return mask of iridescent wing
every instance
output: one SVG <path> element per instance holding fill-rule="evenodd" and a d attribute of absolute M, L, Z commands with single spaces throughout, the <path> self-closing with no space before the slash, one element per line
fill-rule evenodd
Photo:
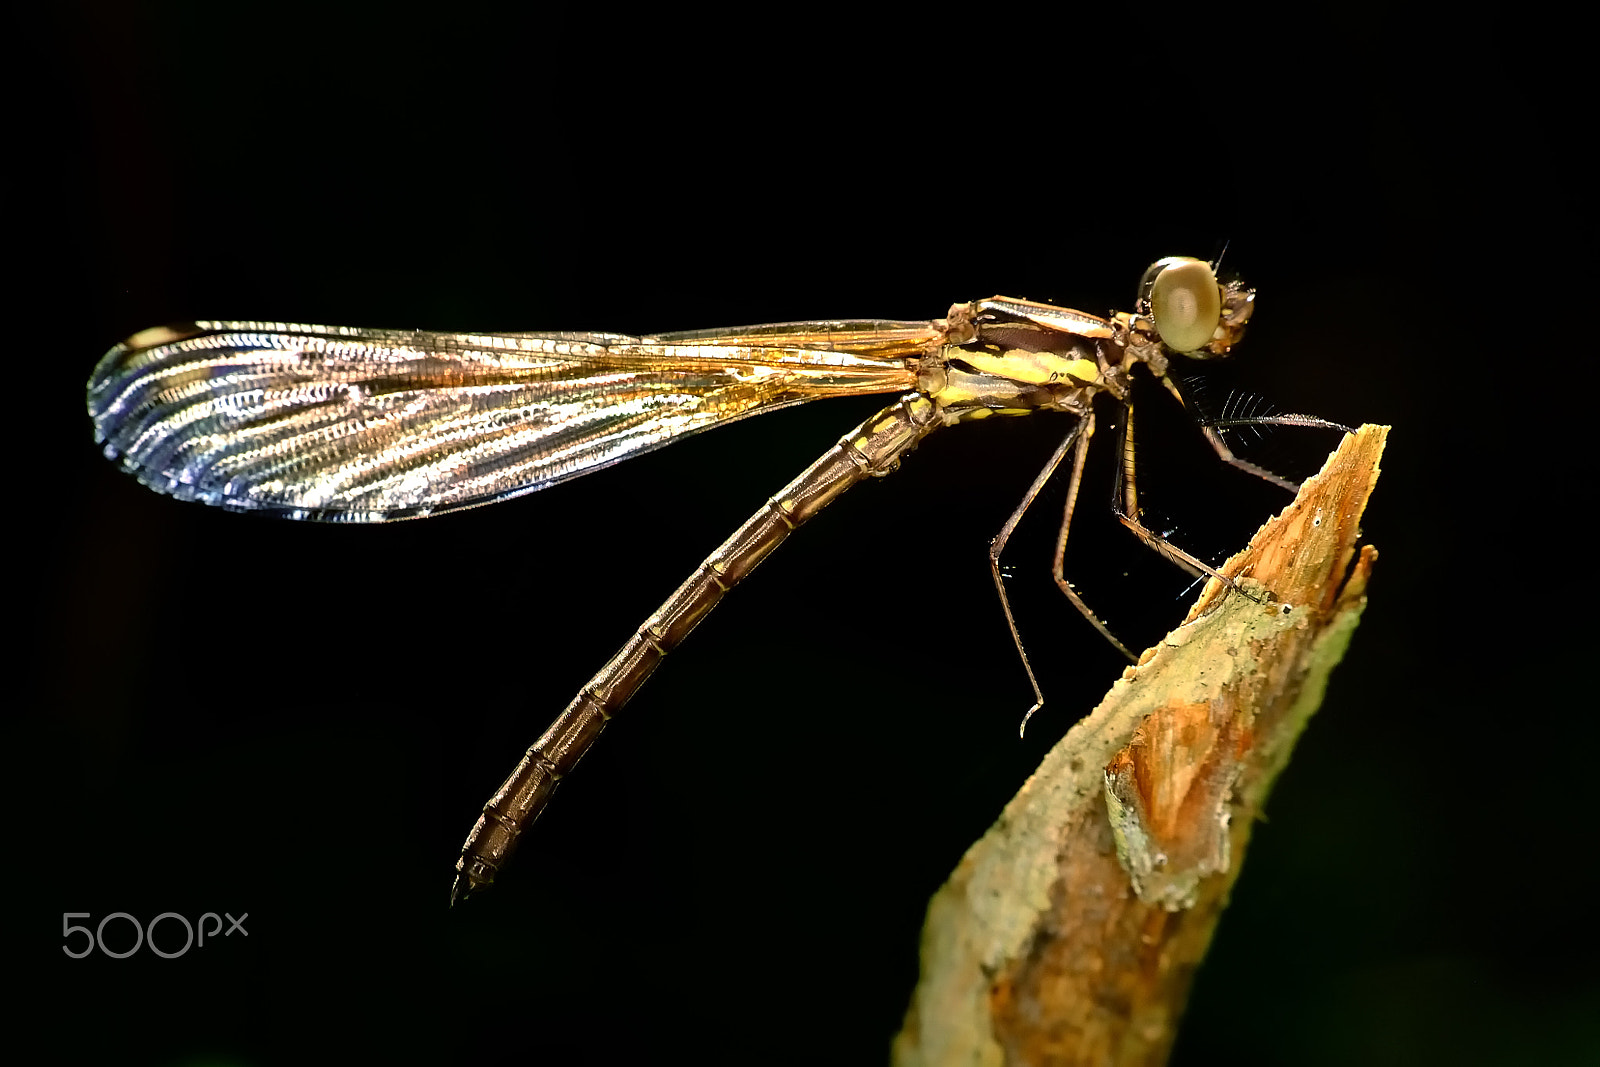
<path fill-rule="evenodd" d="M 105 451 L 152 489 L 183 499 L 307 520 L 367 522 L 419 517 L 503 500 L 605 467 L 716 425 L 820 397 L 898 391 L 916 386 L 909 361 L 941 336 L 931 323 L 861 321 L 798 323 L 639 338 L 604 333 L 468 334 L 370 330 L 249 322 L 207 322 L 144 331 L 112 349 L 99 363 L 88 385 L 88 408 Z"/>

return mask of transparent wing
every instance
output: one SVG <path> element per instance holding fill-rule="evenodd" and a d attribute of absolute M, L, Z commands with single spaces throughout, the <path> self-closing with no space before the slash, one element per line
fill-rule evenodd
<path fill-rule="evenodd" d="M 152 489 L 183 499 L 307 520 L 371 522 L 423 516 L 507 499 L 590 472 L 719 424 L 813 398 L 910 389 L 916 380 L 905 359 L 935 334 L 926 323 L 793 323 L 781 340 L 816 342 L 775 348 L 761 327 L 715 334 L 646 339 L 599 333 L 475 335 L 236 322 L 204 322 L 142 332 L 109 351 L 88 384 L 88 408 L 105 451 Z"/>

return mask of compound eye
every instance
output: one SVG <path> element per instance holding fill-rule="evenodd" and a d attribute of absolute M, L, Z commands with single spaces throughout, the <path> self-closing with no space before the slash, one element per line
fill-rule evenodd
<path fill-rule="evenodd" d="M 1174 257 L 1156 264 L 1158 271 L 1150 284 L 1149 299 L 1152 320 L 1163 342 L 1177 352 L 1193 352 L 1203 348 L 1211 342 L 1220 321 L 1221 297 L 1219 285 L 1209 265 L 1196 259 Z"/>

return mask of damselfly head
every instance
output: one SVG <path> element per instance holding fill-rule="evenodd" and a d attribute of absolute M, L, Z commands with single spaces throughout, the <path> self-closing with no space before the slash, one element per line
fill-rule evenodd
<path fill-rule="evenodd" d="M 1168 349 L 1199 359 L 1224 355 L 1239 338 L 1253 306 L 1253 292 L 1234 282 L 1220 285 L 1210 264 L 1190 257 L 1169 257 L 1158 261 L 1145 271 L 1139 287 L 1138 311 Z"/>

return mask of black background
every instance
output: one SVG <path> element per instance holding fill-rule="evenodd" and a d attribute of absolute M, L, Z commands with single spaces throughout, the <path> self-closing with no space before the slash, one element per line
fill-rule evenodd
<path fill-rule="evenodd" d="M 1192 1002 L 1174 1063 L 1583 1063 L 1600 1055 L 1590 919 L 1592 702 L 1564 695 L 1564 630 L 1535 601 L 1565 570 L 1546 434 L 1524 280 L 1542 265 L 1513 244 L 1549 194 L 1519 176 L 1505 133 L 1535 130 L 1541 109 L 1506 24 L 1401 25 L 1359 6 L 1279 27 L 1233 9 L 1194 24 L 987 12 L 878 21 L 858 12 L 795 7 L 709 21 L 682 11 L 358 7 L 81 4 L 57 6 L 21 37 L 32 72 L 17 222 L 34 234 L 10 346 L 19 433 L 9 513 L 33 545 L 16 554 L 24 702 L 10 837 L 26 949 L 12 956 L 39 999 L 27 1018 L 65 1061 L 137 1063 L 430 1062 L 883 1062 L 913 985 L 924 903 L 1045 751 L 1115 678 L 1120 660 L 1060 599 L 1046 573 L 1057 487 L 1010 556 L 1021 624 L 1050 701 L 1019 744 L 1015 726 L 1029 699 L 990 589 L 983 550 L 1068 424 L 1048 418 L 997 421 L 935 435 L 895 476 L 853 491 L 783 548 L 653 679 L 566 786 L 493 893 L 447 912 L 451 864 L 479 806 L 532 738 L 662 597 L 760 502 L 882 401 L 834 401 L 753 419 L 517 502 L 425 522 L 347 529 L 256 520 L 154 496 L 98 456 L 82 406 L 83 380 L 112 341 L 155 323 L 214 317 L 454 330 L 587 329 L 640 332 L 831 316 L 934 318 L 952 303 L 1000 292 L 1100 311 L 1126 306 L 1148 261 L 1218 249 L 1261 293 L 1238 379 L 1280 409 L 1395 426 L 1365 530 L 1381 554 L 1364 623 L 1272 801 Z M 1141 553 L 1103 512 L 1104 478 L 1089 486 L 1073 538 L 1074 578 L 1139 648 L 1183 616 L 1185 578 Z M 1199 455 L 1161 495 L 1187 541 L 1216 559 L 1283 499 L 1204 460 L 1203 444 L 1152 412 L 1150 453 Z M 247 930 L 174 960 L 63 956 L 62 914 L 249 912 Z M 1332 443 L 1279 440 L 1287 464 L 1311 462 Z"/>

